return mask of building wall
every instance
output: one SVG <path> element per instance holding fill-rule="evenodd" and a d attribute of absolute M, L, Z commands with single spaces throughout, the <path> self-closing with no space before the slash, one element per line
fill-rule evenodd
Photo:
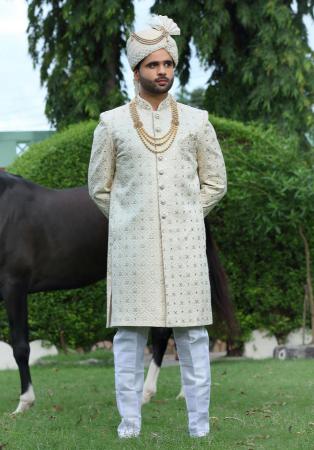
<path fill-rule="evenodd" d="M 56 131 L 18 131 L 14 132 L 0 132 L 0 168 L 4 168 L 9 165 L 33 143 L 41 141 L 47 138 L 52 135 Z"/>

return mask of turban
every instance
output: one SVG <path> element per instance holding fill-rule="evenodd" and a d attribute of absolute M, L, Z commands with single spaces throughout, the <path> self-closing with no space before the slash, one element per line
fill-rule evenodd
<path fill-rule="evenodd" d="M 126 45 L 127 51 L 127 56 L 131 69 L 133 70 L 139 62 L 152 53 L 160 49 L 165 49 L 170 54 L 176 66 L 178 63 L 178 50 L 176 42 L 170 35 L 180 35 L 180 29 L 174 21 L 166 16 L 154 16 L 150 27 L 135 33 L 136 32 L 131 33 Z M 134 81 L 136 93 L 138 92 L 138 86 Z"/>

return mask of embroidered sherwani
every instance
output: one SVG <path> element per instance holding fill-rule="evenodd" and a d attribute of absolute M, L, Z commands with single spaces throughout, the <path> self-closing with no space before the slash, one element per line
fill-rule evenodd
<path fill-rule="evenodd" d="M 223 156 L 213 127 L 209 121 L 207 112 L 177 102 L 180 125 L 174 141 L 167 151 L 160 153 L 155 153 L 146 148 L 133 125 L 128 104 L 102 113 L 94 134 L 89 170 L 89 194 L 109 221 L 107 272 L 107 327 L 120 326 L 143 326 L 176 327 L 204 325 L 212 323 L 211 299 L 208 264 L 206 254 L 206 242 L 204 218 L 226 192 L 226 172 Z M 169 130 L 171 122 L 170 93 L 154 111 L 150 104 L 139 95 L 135 97 L 138 113 L 146 131 L 156 137 L 161 137 Z"/>

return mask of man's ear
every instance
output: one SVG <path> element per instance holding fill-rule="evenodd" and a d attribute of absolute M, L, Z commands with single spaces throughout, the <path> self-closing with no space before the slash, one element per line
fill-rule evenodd
<path fill-rule="evenodd" d="M 139 71 L 140 70 L 136 69 L 134 71 L 134 77 L 138 82 L 139 78 Z"/>

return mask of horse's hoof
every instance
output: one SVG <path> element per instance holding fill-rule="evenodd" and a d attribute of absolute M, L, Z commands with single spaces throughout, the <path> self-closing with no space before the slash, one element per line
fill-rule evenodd
<path fill-rule="evenodd" d="M 30 402 L 28 401 L 23 401 L 23 400 L 19 402 L 18 406 L 15 411 L 10 414 L 11 416 L 15 416 L 20 413 L 22 413 L 28 410 L 34 405 L 35 401 Z"/>
<path fill-rule="evenodd" d="M 183 399 L 185 398 L 184 392 L 182 387 L 179 393 L 176 397 L 176 400 Z"/>
<path fill-rule="evenodd" d="M 14 416 L 20 413 L 22 413 L 28 410 L 34 405 L 35 401 L 35 396 L 34 391 L 32 385 L 29 385 L 28 390 L 21 395 L 20 396 L 20 400 L 18 406 L 15 411 L 10 416 Z"/>
<path fill-rule="evenodd" d="M 149 403 L 156 393 L 157 392 L 146 391 L 144 393 L 143 391 L 142 401 L 142 405 L 145 404 Z"/>

